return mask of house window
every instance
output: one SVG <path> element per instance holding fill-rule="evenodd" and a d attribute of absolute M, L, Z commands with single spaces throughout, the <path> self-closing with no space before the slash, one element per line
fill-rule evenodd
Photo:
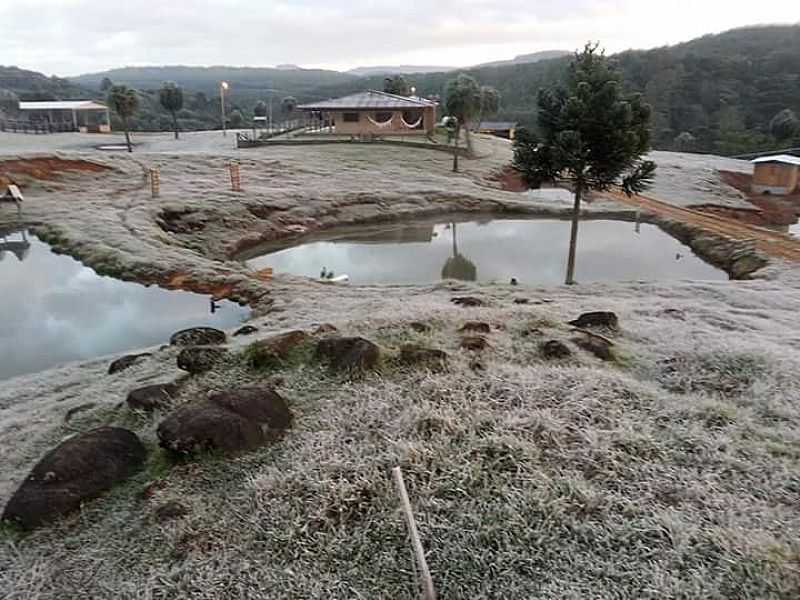
<path fill-rule="evenodd" d="M 360 121 L 360 116 L 358 112 L 345 112 L 343 115 L 344 122 L 349 123 L 356 123 Z"/>
<path fill-rule="evenodd" d="M 382 124 L 391 121 L 393 117 L 393 112 L 375 112 L 375 121 Z"/>

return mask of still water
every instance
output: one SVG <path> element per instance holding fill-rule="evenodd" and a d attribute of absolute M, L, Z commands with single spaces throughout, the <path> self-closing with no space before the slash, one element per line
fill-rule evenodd
<path fill-rule="evenodd" d="M 495 219 L 452 223 L 418 223 L 354 229 L 335 233 L 323 241 L 315 241 L 250 259 L 247 264 L 254 269 L 272 267 L 276 273 L 288 273 L 317 278 L 323 268 L 337 275 L 348 275 L 354 284 L 385 283 L 431 283 L 447 277 L 466 280 L 508 282 L 513 277 L 523 284 L 560 284 L 564 281 L 570 234 L 569 221 L 549 219 L 527 220 Z M 723 280 L 728 278 L 726 273 L 702 261 L 690 249 L 655 226 L 643 223 L 637 228 L 633 222 L 598 220 L 581 222 L 577 247 L 576 281 L 581 282 L 604 281 L 688 279 L 703 280 Z"/>
<path fill-rule="evenodd" d="M 21 231 L 0 231 L 0 379 L 41 370 L 64 363 L 167 342 L 172 333 L 183 328 L 201 325 L 232 327 L 248 315 L 248 309 L 226 301 L 220 302 L 214 314 L 210 313 L 210 300 L 207 296 L 140 285 L 102 276 L 70 257 L 54 254 L 48 245 Z"/>

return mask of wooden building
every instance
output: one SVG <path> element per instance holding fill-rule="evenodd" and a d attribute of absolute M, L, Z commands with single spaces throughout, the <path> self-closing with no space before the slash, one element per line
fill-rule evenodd
<path fill-rule="evenodd" d="M 753 160 L 754 168 L 752 183 L 752 192 L 760 194 L 788 195 L 800 192 L 800 157 L 789 155 L 774 155 L 761 157 Z"/>
<path fill-rule="evenodd" d="M 515 135 L 518 124 L 517 122 L 485 121 L 481 121 L 474 129 L 479 133 L 489 134 L 506 139 L 513 140 Z"/>
<path fill-rule="evenodd" d="M 328 133 L 364 137 L 416 135 L 430 135 L 435 127 L 436 114 L 436 103 L 423 98 L 402 96 L 371 90 L 338 98 L 325 100 L 318 102 L 299 105 L 297 109 L 305 114 L 310 129 L 314 129 L 314 121 L 323 125 L 318 130 Z"/>
<path fill-rule="evenodd" d="M 34 123 L 53 125 L 59 131 L 70 129 L 84 133 L 107 133 L 111 131 L 109 108 L 100 102 L 88 100 L 78 100 L 76 101 L 51 101 L 19 102 L 19 110 L 28 113 L 29 120 Z"/>

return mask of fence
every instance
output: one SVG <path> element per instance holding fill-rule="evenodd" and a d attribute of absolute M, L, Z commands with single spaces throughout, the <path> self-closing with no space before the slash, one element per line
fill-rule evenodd
<path fill-rule="evenodd" d="M 79 130 L 71 123 L 32 122 L 30 121 L 0 119 L 0 132 L 6 132 L 30 134 L 48 134 L 64 132 L 75 132 Z"/>

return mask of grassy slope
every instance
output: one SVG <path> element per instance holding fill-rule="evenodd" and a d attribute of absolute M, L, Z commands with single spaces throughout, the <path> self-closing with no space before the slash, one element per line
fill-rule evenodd
<path fill-rule="evenodd" d="M 522 306 L 512 303 L 514 296 L 540 297 L 541 291 L 491 286 L 470 289 L 490 303 L 485 309 L 454 308 L 447 288 L 347 291 L 338 300 L 336 323 L 348 334 L 362 334 L 382 344 L 389 356 L 381 371 L 349 382 L 306 357 L 265 373 L 247 371 L 237 359 L 188 385 L 180 402 L 203 395 L 206 390 L 283 378 L 281 388 L 296 414 L 295 427 L 280 444 L 229 461 L 215 456 L 172 466 L 155 446 L 155 420 L 133 416 L 124 408 L 87 411 L 72 419 L 76 430 L 111 421 L 136 429 L 153 449 L 148 470 L 66 521 L 20 540 L 7 533 L 0 554 L 0 588 L 12 597 L 240 598 L 415 598 L 409 548 L 389 474 L 392 465 L 403 466 L 439 593 L 444 598 L 698 598 L 796 598 L 800 590 L 798 573 L 800 418 L 797 408 L 800 362 L 793 325 L 799 302 L 777 283 L 602 286 L 549 290 L 552 303 Z M 570 340 L 564 321 L 589 308 L 616 309 L 622 322 L 616 362 L 605 363 L 577 350 L 574 359 L 548 364 L 538 354 L 538 342 L 549 338 Z M 453 357 L 447 373 L 400 368 L 390 357 L 407 340 L 447 349 Z M 471 356 L 457 349 L 460 324 L 476 317 L 494 324 L 483 372 L 470 369 Z M 314 315 L 324 317 L 324 291 L 298 296 L 294 313 L 270 316 L 267 327 L 282 327 Z M 157 525 L 153 512 L 160 503 L 175 499 L 191 508 L 187 518 Z M 431 334 L 415 334 L 406 325 L 412 319 L 431 323 Z M 158 480 L 153 497 L 142 500 L 141 491 L 151 480 Z"/>

